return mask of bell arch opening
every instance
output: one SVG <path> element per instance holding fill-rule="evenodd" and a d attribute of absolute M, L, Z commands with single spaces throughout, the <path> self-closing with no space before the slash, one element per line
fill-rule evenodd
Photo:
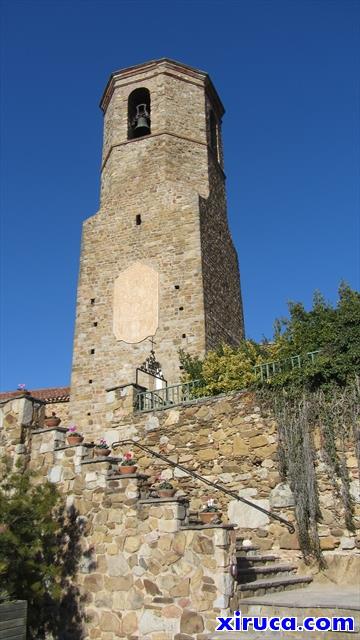
<path fill-rule="evenodd" d="M 150 91 L 146 88 L 139 88 L 131 92 L 128 99 L 128 140 L 134 139 L 148 135 L 151 133 L 151 118 Z"/>

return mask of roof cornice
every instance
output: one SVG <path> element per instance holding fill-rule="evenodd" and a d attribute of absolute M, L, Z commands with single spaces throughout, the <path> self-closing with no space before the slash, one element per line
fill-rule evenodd
<path fill-rule="evenodd" d="M 126 79 L 141 74 L 142 72 L 153 73 L 179 72 L 187 76 L 194 81 L 198 80 L 203 83 L 208 94 L 218 113 L 218 116 L 221 118 L 225 110 L 218 94 L 208 74 L 203 71 L 190 66 L 168 58 L 160 58 L 162 59 L 153 60 L 116 71 L 111 74 L 106 86 L 100 102 L 100 107 L 105 114 L 115 87 L 116 80 L 121 79 Z"/>

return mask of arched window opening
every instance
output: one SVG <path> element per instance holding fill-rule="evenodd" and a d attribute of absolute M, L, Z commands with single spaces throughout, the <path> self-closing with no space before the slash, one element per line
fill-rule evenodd
<path fill-rule="evenodd" d="M 128 101 L 128 139 L 133 139 L 145 136 L 151 134 L 150 103 L 150 93 L 148 89 L 144 88 L 135 89 L 129 96 Z"/>
<path fill-rule="evenodd" d="M 209 118 L 210 132 L 210 146 L 212 150 L 215 154 L 217 159 L 218 157 L 218 142 L 217 121 L 213 111 L 211 109 Z"/>

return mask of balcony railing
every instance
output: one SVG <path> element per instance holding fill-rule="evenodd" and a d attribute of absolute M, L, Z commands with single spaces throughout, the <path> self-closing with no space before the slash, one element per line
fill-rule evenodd
<path fill-rule="evenodd" d="M 259 380 L 263 382 L 268 380 L 275 375 L 296 369 L 298 369 L 308 364 L 313 364 L 321 350 L 316 350 L 318 351 L 309 352 L 305 354 L 296 355 L 284 360 L 274 361 L 257 365 L 254 368 L 254 373 Z"/>
<path fill-rule="evenodd" d="M 136 403 L 136 410 L 142 412 L 166 409 L 167 408 L 185 403 L 197 397 L 196 391 L 200 386 L 200 381 L 191 381 L 169 386 L 152 391 L 145 391 L 137 394 Z"/>
<path fill-rule="evenodd" d="M 157 411 L 166 409 L 172 406 L 180 405 L 195 399 L 205 398 L 210 396 L 198 394 L 202 384 L 198 379 L 197 381 L 186 382 L 168 386 L 163 388 L 151 391 L 146 391 L 138 393 L 136 399 L 135 410 L 139 412 Z M 274 361 L 254 366 L 254 372 L 257 379 L 262 382 L 265 382 L 275 375 L 288 371 L 300 368 L 308 364 L 313 364 L 321 351 L 319 350 L 300 355 L 296 355 L 284 360 Z"/>

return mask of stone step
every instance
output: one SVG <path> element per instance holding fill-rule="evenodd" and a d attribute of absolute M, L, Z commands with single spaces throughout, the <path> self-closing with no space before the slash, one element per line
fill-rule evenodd
<path fill-rule="evenodd" d="M 279 564 L 270 564 L 268 565 L 261 565 L 254 567 L 242 567 L 238 568 L 237 579 L 240 584 L 255 581 L 255 580 L 268 579 L 271 577 L 275 577 L 279 574 L 286 575 L 293 575 L 298 566 L 289 564 L 285 565 Z"/>
<path fill-rule="evenodd" d="M 245 557 L 247 555 L 252 555 L 257 553 L 260 548 L 259 546 L 253 545 L 245 547 L 240 546 L 236 545 L 236 552 L 239 553 L 243 553 Z"/>
<path fill-rule="evenodd" d="M 238 566 L 247 565 L 245 566 L 250 566 L 254 563 L 261 563 L 266 564 L 280 559 L 279 556 L 270 554 L 262 555 L 261 554 L 252 556 L 247 556 L 242 555 L 242 552 L 236 552 L 236 556 L 238 560 Z"/>
<path fill-rule="evenodd" d="M 268 594 L 264 596 L 250 596 L 235 602 L 231 611 L 240 610 L 241 616 L 262 617 L 296 617 L 299 626 L 306 617 L 353 618 L 354 622 L 355 632 L 334 631 L 330 632 L 304 632 L 286 631 L 272 632 L 268 631 L 258 632 L 251 630 L 247 632 L 221 632 L 209 634 L 209 640 L 217 640 L 225 636 L 238 640 L 277 640 L 280 636 L 280 640 L 336 640 L 360 640 L 360 601 L 358 585 L 353 586 L 332 584 L 312 583 L 309 587 L 299 589 Z"/>
<path fill-rule="evenodd" d="M 244 598 L 253 595 L 261 596 L 269 593 L 298 588 L 306 585 L 313 581 L 311 576 L 288 576 L 286 577 L 280 577 L 258 580 L 237 585 L 237 590 Z"/>
<path fill-rule="evenodd" d="M 294 607 L 287 605 L 286 607 L 276 606 L 269 606 L 265 604 L 254 606 L 241 604 L 241 615 L 249 617 L 277 617 L 281 618 L 296 617 L 299 625 L 306 617 L 323 618 L 353 618 L 355 631 L 305 631 L 255 631 L 249 628 L 249 631 L 231 631 L 214 632 L 207 635 L 206 640 L 219 640 L 224 637 L 235 640 L 301 640 L 305 637 L 308 640 L 360 640 L 360 603 L 358 610 L 341 608 L 336 608 L 328 606 L 316 607 Z M 246 602 L 245 600 L 240 603 Z"/>
<path fill-rule="evenodd" d="M 253 543 L 244 545 L 243 540 L 244 539 L 236 539 L 236 546 L 237 548 L 246 550 L 247 549 L 253 550 L 255 549 L 259 549 L 259 546 Z M 251 542 L 250 540 L 249 542 Z"/>

